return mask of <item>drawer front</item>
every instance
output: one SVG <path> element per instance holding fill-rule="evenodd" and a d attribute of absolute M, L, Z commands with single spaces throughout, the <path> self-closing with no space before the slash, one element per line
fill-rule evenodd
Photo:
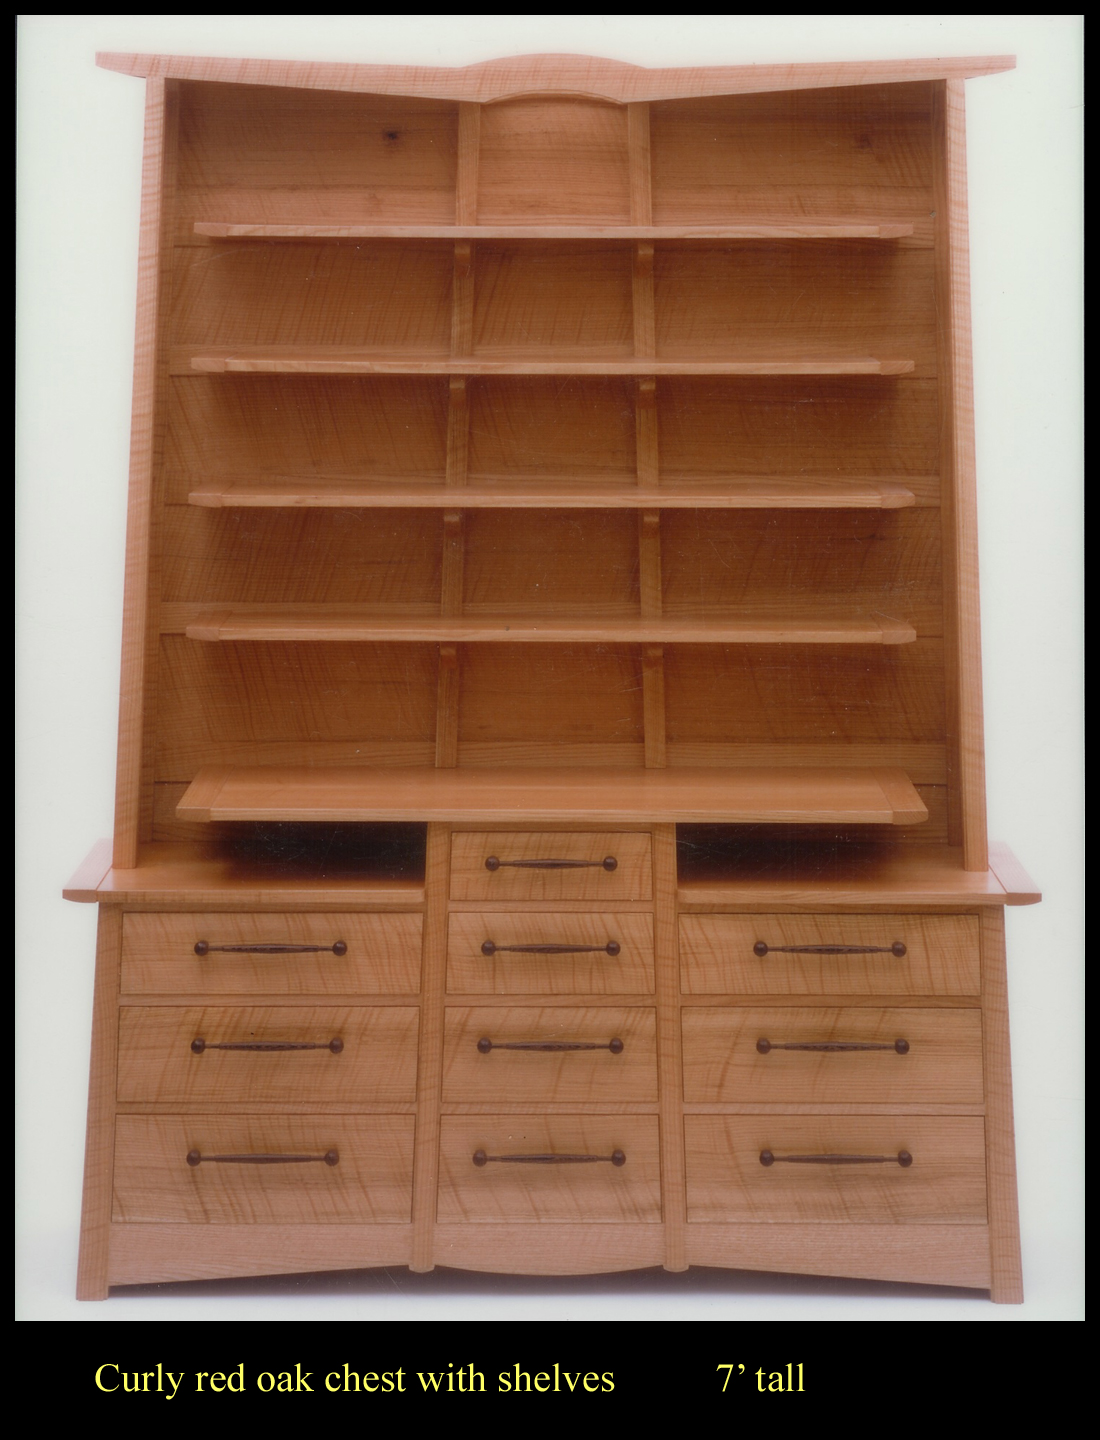
<path fill-rule="evenodd" d="M 122 994 L 296 994 L 311 995 L 416 993 L 420 987 L 422 916 L 418 914 L 275 914 L 219 913 L 171 914 L 141 913 L 124 916 L 122 950 Z"/>
<path fill-rule="evenodd" d="M 841 994 L 979 996 L 979 920 L 969 916 L 865 915 L 693 915 L 680 919 L 681 985 L 685 994 L 790 995 Z"/>
<path fill-rule="evenodd" d="M 414 1121 L 411 1116 L 341 1117 L 263 1116 L 224 1117 L 166 1115 L 117 1118 L 112 1218 L 119 1221 L 244 1224 L 372 1222 L 405 1224 L 410 1220 Z M 215 1156 L 271 1157 L 270 1161 L 216 1160 Z M 310 1156 L 310 1160 L 286 1161 L 285 1156 Z"/>
<path fill-rule="evenodd" d="M 479 1009 L 449 1008 L 446 1015 L 443 1088 L 444 1102 L 499 1102 L 502 1097 L 518 1104 L 569 1103 L 656 1102 L 657 1092 L 655 1012 L 651 1009 L 488 1007 Z M 590 1048 L 533 1048 L 573 1046 Z"/>
<path fill-rule="evenodd" d="M 825 1222 L 985 1224 L 986 1218 L 984 1123 L 978 1118 L 811 1116 L 689 1116 L 685 1118 L 688 1220 L 696 1222 L 752 1222 L 775 1223 Z M 855 1163 L 821 1162 L 825 1156 L 871 1157 Z M 897 1162 L 899 1154 L 912 1157 L 907 1167 Z M 810 1163 L 791 1161 L 793 1157 L 815 1157 Z M 761 1154 L 772 1156 L 772 1164 L 762 1164 Z"/>
<path fill-rule="evenodd" d="M 653 993 L 653 918 L 643 914 L 558 914 L 505 912 L 501 913 L 454 913 L 448 918 L 448 992 L 504 995 Z"/>
<path fill-rule="evenodd" d="M 776 1007 L 769 1008 L 691 1007 L 682 1012 L 685 1101 L 690 1102 L 869 1103 L 982 1103 L 983 1095 L 981 1059 L 981 1019 L 979 1010 Z M 783 1045 L 876 1045 L 884 1048 L 851 1050 L 783 1049 Z"/>
<path fill-rule="evenodd" d="M 492 900 L 647 900 L 652 897 L 651 844 L 648 833 L 525 833 L 501 832 L 497 833 L 455 833 L 452 840 L 451 894 L 453 899 Z M 550 864 L 554 861 L 567 861 L 561 869 Z"/>
<path fill-rule="evenodd" d="M 563 1116 L 559 1117 L 446 1117 L 442 1117 L 438 1214 L 439 1223 L 558 1222 L 623 1222 L 658 1223 L 661 1219 L 658 1125 L 656 1117 Z M 527 1157 L 557 1157 L 557 1163 Z M 562 1161 L 566 1156 L 591 1158 Z"/>
<path fill-rule="evenodd" d="M 118 1100 L 140 1102 L 217 1101 L 233 1102 L 364 1101 L 374 1104 L 408 1103 L 415 1099 L 418 1012 L 416 1008 L 279 1007 L 248 1008 L 123 1006 L 119 1017 Z M 310 1045 L 318 1048 L 278 1050 L 214 1047 L 276 1044 Z"/>

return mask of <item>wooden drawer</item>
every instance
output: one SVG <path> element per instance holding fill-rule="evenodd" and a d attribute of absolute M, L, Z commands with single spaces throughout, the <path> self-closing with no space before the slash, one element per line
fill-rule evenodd
<path fill-rule="evenodd" d="M 787 915 L 698 915 L 680 917 L 681 987 L 685 994 L 789 995 L 840 994 L 911 995 L 980 995 L 978 918 L 967 916 L 869 915 Z M 873 953 L 842 953 L 856 947 L 872 949 Z M 767 946 L 767 954 L 757 954 L 756 946 Z M 894 946 L 904 947 L 904 954 L 895 954 Z"/>
<path fill-rule="evenodd" d="M 689 1116 L 685 1118 L 688 1220 L 698 1222 L 841 1222 L 985 1224 L 986 1218 L 984 1123 L 980 1118 L 849 1116 Z M 887 1156 L 881 1163 L 792 1163 L 783 1157 L 827 1155 Z M 904 1152 L 913 1158 L 907 1167 L 898 1163 L 897 1156 Z M 775 1158 L 769 1166 L 760 1161 L 765 1151 Z"/>
<path fill-rule="evenodd" d="M 653 993 L 653 917 L 638 913 L 560 914 L 504 912 L 500 913 L 454 913 L 449 916 L 447 985 L 449 993 L 519 994 L 576 994 Z M 563 947 L 558 953 L 538 953 L 532 947 Z"/>
<path fill-rule="evenodd" d="M 113 1218 L 118 1221 L 244 1224 L 372 1222 L 407 1223 L 410 1219 L 414 1119 L 410 1116 L 348 1116 L 320 1118 L 282 1115 L 229 1117 L 162 1115 L 119 1117 L 116 1128 L 113 1203 Z M 212 1156 L 301 1155 L 332 1156 L 335 1151 L 336 1165 L 318 1161 L 292 1163 L 218 1162 Z M 198 1165 L 187 1162 L 194 1151 L 204 1158 Z"/>
<path fill-rule="evenodd" d="M 396 994 L 420 991 L 422 915 L 418 914 L 280 914 L 212 913 L 176 914 L 136 913 L 123 917 L 121 993 L 136 994 Z M 203 955 L 196 954 L 196 946 L 208 947 Z M 279 953 L 263 953 L 269 947 L 279 947 Z M 256 947 L 249 954 L 237 947 Z"/>
<path fill-rule="evenodd" d="M 118 1076 L 118 1100 L 137 1102 L 220 1101 L 231 1102 L 367 1102 L 379 1104 L 406 1103 L 415 1099 L 418 1011 L 414 1008 L 373 1008 L 269 1006 L 261 1008 L 124 1006 L 120 1013 Z M 316 1045 L 322 1048 L 297 1050 L 214 1049 L 216 1045 L 262 1044 L 276 1042 Z M 335 1040 L 343 1046 L 338 1054 L 326 1048 Z M 192 1048 L 199 1038 L 205 1043 L 200 1054 Z"/>
<path fill-rule="evenodd" d="M 656 1117 L 559 1116 L 555 1117 L 446 1117 L 442 1118 L 438 1222 L 660 1222 L 661 1216 L 658 1122 Z M 518 1160 L 517 1156 L 598 1156 L 588 1161 L 556 1163 Z M 624 1159 L 620 1165 L 612 1161 L 617 1151 Z M 475 1156 L 486 1157 L 485 1164 L 475 1163 Z"/>
<path fill-rule="evenodd" d="M 777 1007 L 770 1008 L 692 1007 L 682 1011 L 684 1090 L 686 1102 L 869 1103 L 982 1103 L 981 1013 L 977 1010 Z M 786 1050 L 779 1046 L 841 1043 L 883 1045 L 885 1049 L 825 1051 L 804 1049 Z M 905 1053 L 898 1053 L 895 1043 L 909 1046 Z M 761 1054 L 762 1041 L 772 1047 Z"/>
<path fill-rule="evenodd" d="M 652 896 L 651 843 L 649 834 L 633 832 L 459 833 L 452 840 L 451 893 L 452 899 L 495 900 L 649 900 Z M 538 868 L 553 860 L 570 861 L 566 868 Z"/>
<path fill-rule="evenodd" d="M 516 1104 L 639 1102 L 656 1102 L 657 1094 L 655 1011 L 651 1009 L 486 1007 L 478 1009 L 449 1008 L 446 1012 L 443 1092 L 444 1102 L 499 1102 L 503 1096 Z M 591 1049 L 509 1049 L 502 1046 L 549 1045 L 597 1046 Z"/>

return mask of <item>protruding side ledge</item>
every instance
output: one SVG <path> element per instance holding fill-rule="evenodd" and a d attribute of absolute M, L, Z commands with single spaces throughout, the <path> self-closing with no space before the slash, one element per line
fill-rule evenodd
<path fill-rule="evenodd" d="M 1005 890 L 1005 904 L 1019 906 L 1036 904 L 1042 901 L 1042 893 L 1004 842 L 989 842 L 989 867 Z"/>
<path fill-rule="evenodd" d="M 109 839 L 100 839 L 94 846 L 64 889 L 63 898 L 70 901 L 95 904 L 99 899 L 98 890 L 112 867 L 113 842 Z"/>

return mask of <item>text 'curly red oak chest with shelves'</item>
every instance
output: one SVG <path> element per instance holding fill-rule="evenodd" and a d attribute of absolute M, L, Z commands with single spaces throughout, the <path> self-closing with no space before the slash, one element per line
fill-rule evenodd
<path fill-rule="evenodd" d="M 391 1265 L 553 1273 L 720 1266 L 988 1287 L 996 1300 L 1020 1300 L 1002 907 L 1039 898 L 1009 853 L 985 840 L 963 112 L 964 79 L 1011 68 L 1006 58 L 655 71 L 575 56 L 535 56 L 449 69 L 103 55 L 101 65 L 148 79 L 116 827 L 66 893 L 101 903 L 80 1280 L 88 1299 L 116 1284 Z"/>

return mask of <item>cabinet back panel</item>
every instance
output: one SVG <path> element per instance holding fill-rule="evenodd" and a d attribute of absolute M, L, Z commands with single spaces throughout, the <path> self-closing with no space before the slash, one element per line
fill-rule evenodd
<path fill-rule="evenodd" d="M 633 513 L 613 511 L 592 512 L 524 511 L 522 523 L 512 511 L 467 511 L 465 528 L 464 609 L 469 613 L 529 613 L 563 615 L 637 615 L 638 606 L 638 554 L 637 523 Z"/>
<path fill-rule="evenodd" d="M 862 613 L 880 612 L 915 623 L 920 634 L 942 635 L 942 591 L 939 510 L 914 508 L 903 511 L 753 511 L 741 512 L 665 511 L 661 518 L 662 560 L 665 614 L 719 614 L 730 606 L 748 616 L 787 604 L 797 613 L 817 613 L 818 605 Z"/>
<path fill-rule="evenodd" d="M 396 644 L 206 644 L 166 635 L 161 639 L 158 708 L 157 781 L 192 780 L 197 765 L 216 763 L 217 747 L 241 743 L 258 746 L 281 742 L 317 744 L 334 741 L 379 740 L 434 741 L 438 655 L 434 647 Z"/>
<path fill-rule="evenodd" d="M 657 354 L 667 359 L 719 358 L 731 353 L 779 359 L 802 353 L 817 355 L 864 355 L 915 360 L 917 375 L 934 374 L 936 357 L 933 298 L 933 251 L 852 240 L 834 244 L 772 241 L 724 246 L 657 246 L 654 261 Z"/>
<path fill-rule="evenodd" d="M 169 472 L 168 499 L 185 504 L 194 476 L 344 475 L 348 477 L 443 478 L 447 411 L 447 379 L 391 377 L 345 378 L 247 376 L 213 377 L 173 377 L 168 383 L 166 462 Z"/>
<path fill-rule="evenodd" d="M 630 206 L 627 143 L 627 114 L 624 107 L 569 97 L 565 99 L 524 99 L 485 106 L 481 111 L 477 215 L 478 223 L 630 223 Z"/>
<path fill-rule="evenodd" d="M 179 185 L 182 191 L 227 190 L 225 212 L 208 218 L 292 223 L 301 216 L 303 199 L 312 206 L 310 193 L 332 188 L 343 194 L 339 217 L 347 223 L 453 223 L 457 143 L 457 104 L 419 99 L 284 88 L 192 83 L 180 85 L 179 132 Z M 189 197 L 183 194 L 180 209 L 186 210 Z"/>
<path fill-rule="evenodd" d="M 459 734 L 460 741 L 536 741 L 548 744 L 578 742 L 641 742 L 643 737 L 641 661 L 634 646 L 561 646 L 546 644 L 535 647 L 472 644 L 463 647 Z"/>
<path fill-rule="evenodd" d="M 225 241 L 215 248 L 177 248 L 170 327 L 171 343 L 210 345 L 258 344 L 349 345 L 381 350 L 447 355 L 450 342 L 453 247 L 444 242 L 363 241 L 352 244 Z"/>
<path fill-rule="evenodd" d="M 388 608 L 439 611 L 443 525 L 439 512 L 423 511 L 209 509 L 177 504 L 165 509 L 163 597 L 167 601 L 289 603 L 359 603 Z"/>
<path fill-rule="evenodd" d="M 505 377 L 478 379 L 469 383 L 469 477 L 549 478 L 596 477 L 605 480 L 634 480 L 636 473 L 636 447 L 634 423 L 635 385 L 632 379 L 604 377 L 590 379 Z"/>
<path fill-rule="evenodd" d="M 900 646 L 665 646 L 667 732 L 669 741 L 916 741 L 944 741 L 943 643 L 937 638 Z"/>
<path fill-rule="evenodd" d="M 557 350 L 599 357 L 630 356 L 633 352 L 631 249 L 629 245 L 560 242 L 544 245 L 526 242 L 509 246 L 477 245 L 475 264 L 474 352 L 501 357 Z"/>
<path fill-rule="evenodd" d="M 940 464 L 936 382 L 930 380 L 802 378 L 753 378 L 730 380 L 659 378 L 656 389 L 662 475 L 684 477 L 731 474 L 935 475 Z"/>
<path fill-rule="evenodd" d="M 932 177 L 931 85 L 915 83 L 712 97 L 655 103 L 650 108 L 654 224 L 703 223 L 760 215 L 832 217 L 849 213 L 894 219 L 929 212 Z"/>

